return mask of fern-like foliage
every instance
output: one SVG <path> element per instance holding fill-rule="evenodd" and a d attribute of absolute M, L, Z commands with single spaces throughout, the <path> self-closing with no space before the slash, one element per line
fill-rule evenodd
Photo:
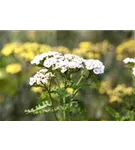
<path fill-rule="evenodd" d="M 30 109 L 26 110 L 25 109 L 25 113 L 30 114 L 30 113 L 35 114 L 41 114 L 49 112 L 52 112 L 53 111 L 52 107 L 52 103 L 49 101 L 45 101 L 43 102 L 35 107 L 35 108 Z"/>
<path fill-rule="evenodd" d="M 131 121 L 135 120 L 135 114 L 134 110 L 129 110 L 131 111 L 126 110 L 126 112 L 121 115 L 121 114 L 114 109 L 108 106 L 107 105 L 106 110 L 116 121 Z"/>

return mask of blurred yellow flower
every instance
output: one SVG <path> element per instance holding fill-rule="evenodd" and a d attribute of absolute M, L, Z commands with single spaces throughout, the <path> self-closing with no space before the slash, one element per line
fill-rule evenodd
<path fill-rule="evenodd" d="M 119 60 L 121 60 L 125 58 L 126 57 L 135 57 L 135 40 L 129 40 L 125 42 L 124 42 L 117 46 L 116 51 L 118 61 Z"/>
<path fill-rule="evenodd" d="M 94 45 L 90 42 L 86 42 L 88 41 L 84 42 L 80 42 L 79 47 L 79 48 L 84 49 L 89 49 Z"/>
<path fill-rule="evenodd" d="M 23 44 L 19 43 L 12 43 L 6 44 L 3 48 L 1 52 L 3 54 L 1 55 L 8 56 L 12 54 L 16 54 L 15 55 L 24 59 L 26 60 L 24 61 L 31 61 L 35 56 L 44 52 L 47 52 L 51 50 L 51 47 L 49 45 L 34 43 L 27 42 Z"/>
<path fill-rule="evenodd" d="M 101 94 L 108 94 L 108 91 L 110 94 L 111 88 L 111 83 L 112 85 L 111 80 L 107 79 L 109 80 L 103 81 L 102 81 L 100 86 L 99 91 Z"/>
<path fill-rule="evenodd" d="M 93 58 L 91 59 L 98 59 L 102 56 L 106 54 L 108 51 L 112 50 L 113 46 L 107 41 L 102 41 L 104 42 L 97 43 L 95 44 L 91 42 L 80 42 L 78 48 L 73 49 L 72 53 L 78 55 L 79 55 L 85 58 L 89 59 Z"/>
<path fill-rule="evenodd" d="M 119 96 L 115 95 L 111 95 L 109 101 L 110 103 L 119 102 L 121 101 L 121 98 Z"/>
<path fill-rule="evenodd" d="M 1 52 L 4 56 L 8 56 L 12 54 L 13 53 L 16 48 L 17 50 L 17 48 L 19 44 L 13 43 L 9 43 L 8 45 L 7 43 L 1 51 Z"/>
<path fill-rule="evenodd" d="M 39 49 L 39 53 L 41 53 L 51 51 L 51 46 L 43 44 L 41 44 Z"/>
<path fill-rule="evenodd" d="M 102 52 L 100 53 L 104 54 L 109 51 L 113 49 L 113 45 L 112 45 L 106 40 L 104 40 L 104 41 L 96 44 L 96 46 L 98 50 L 96 51 Z"/>
<path fill-rule="evenodd" d="M 6 44 L 3 48 L 1 52 L 3 55 L 8 56 L 12 54 L 14 54 L 16 56 L 23 58 L 24 60 L 29 62 L 30 61 L 37 55 L 45 52 L 52 51 L 57 51 L 65 54 L 71 52 L 70 49 L 64 46 L 51 47 L 51 46 L 44 44 L 42 44 L 26 42 L 27 43 L 12 43 Z M 94 58 L 92 59 L 99 59 L 104 53 L 105 55 L 107 51 L 112 48 L 108 41 L 105 41 L 98 43 L 95 44 L 91 42 L 84 41 L 79 43 L 78 48 L 73 49 L 72 52 L 72 53 L 88 59 Z"/>
<path fill-rule="evenodd" d="M 88 52 L 87 54 L 88 58 L 94 58 L 94 53 L 92 52 Z"/>
<path fill-rule="evenodd" d="M 133 91 L 133 88 L 129 87 L 125 90 L 126 95 L 132 95 Z"/>
<path fill-rule="evenodd" d="M 37 93 L 42 93 L 42 88 L 40 87 L 32 87 L 31 90 L 32 92 Z"/>
<path fill-rule="evenodd" d="M 72 95 L 74 91 L 74 89 L 72 88 L 68 88 L 66 89 L 67 93 Z"/>
<path fill-rule="evenodd" d="M 22 69 L 20 64 L 18 63 L 13 63 L 6 66 L 6 72 L 10 74 L 15 74 L 19 73 Z"/>
<path fill-rule="evenodd" d="M 106 81 L 101 82 L 101 87 L 100 85 L 99 92 L 102 94 L 107 94 L 105 95 L 109 96 L 109 102 L 111 103 L 115 102 L 119 102 L 123 100 L 122 99 L 126 96 L 128 96 L 132 95 L 133 91 L 133 88 L 132 87 L 128 87 L 124 84 L 118 84 L 116 87 L 112 88 L 112 82 L 110 80 L 106 80 Z"/>
<path fill-rule="evenodd" d="M 113 91 L 110 93 L 109 94 L 110 100 L 108 100 L 112 103 L 113 102 L 118 102 L 122 101 L 122 98 L 126 97 L 124 96 L 128 96 L 132 95 L 133 91 L 133 88 L 131 87 L 126 87 L 126 85 L 122 84 L 117 85 L 114 89 L 111 90 Z"/>

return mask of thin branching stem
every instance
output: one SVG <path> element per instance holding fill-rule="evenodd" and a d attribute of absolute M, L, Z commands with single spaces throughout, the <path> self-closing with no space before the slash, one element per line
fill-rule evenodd
<path fill-rule="evenodd" d="M 56 120 L 59 121 L 58 116 L 57 118 L 56 112 L 53 105 L 53 101 L 54 101 L 51 95 L 50 90 L 51 86 L 51 82 L 50 80 L 49 90 L 46 85 L 45 87 L 48 93 L 50 99 L 52 103 L 52 107 L 54 115 Z"/>

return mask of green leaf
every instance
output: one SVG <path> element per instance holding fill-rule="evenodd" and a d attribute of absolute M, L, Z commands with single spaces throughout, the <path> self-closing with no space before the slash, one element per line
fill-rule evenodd
<path fill-rule="evenodd" d="M 73 89 L 77 89 L 81 87 L 79 83 L 79 85 L 73 84 L 72 87 Z"/>
<path fill-rule="evenodd" d="M 62 88 L 60 89 L 56 89 L 55 92 L 57 94 L 61 97 L 64 98 L 70 95 L 66 92 L 66 89 Z"/>

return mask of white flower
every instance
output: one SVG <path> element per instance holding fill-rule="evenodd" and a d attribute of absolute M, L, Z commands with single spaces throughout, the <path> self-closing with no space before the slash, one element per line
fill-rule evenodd
<path fill-rule="evenodd" d="M 60 62 L 56 62 L 54 69 L 54 70 L 57 69 L 62 68 L 63 65 L 64 67 L 64 61 L 58 61 Z"/>
<path fill-rule="evenodd" d="M 94 67 L 93 72 L 96 74 L 100 74 L 101 71 L 99 70 L 101 69 L 95 68 Z"/>
<path fill-rule="evenodd" d="M 42 82 L 43 84 L 47 84 L 48 81 L 47 78 L 44 78 L 43 80 L 42 78 Z"/>
<path fill-rule="evenodd" d="M 72 61 L 71 60 L 68 64 L 68 67 L 72 69 L 75 69 L 77 65 L 78 64 Z"/>
<path fill-rule="evenodd" d="M 39 65 L 41 60 L 40 55 L 37 55 L 31 62 L 31 64 L 34 64 Z"/>
<path fill-rule="evenodd" d="M 97 60 L 95 60 L 94 63 L 94 68 L 103 66 L 103 63 L 101 61 Z"/>
<path fill-rule="evenodd" d="M 94 59 L 90 59 L 88 60 L 84 60 L 85 66 L 87 70 L 92 70 L 94 67 Z"/>
<path fill-rule="evenodd" d="M 67 68 L 74 69 L 79 69 L 84 68 L 83 61 L 84 63 L 84 59 L 76 55 L 68 54 L 66 54 L 64 55 L 67 67 Z"/>
<path fill-rule="evenodd" d="M 93 71 L 95 74 L 103 74 L 104 72 L 104 66 L 103 66 L 99 68 L 94 68 Z"/>
<path fill-rule="evenodd" d="M 56 64 L 57 60 L 53 57 L 52 58 L 48 58 L 48 59 L 44 61 L 43 65 L 48 68 L 49 68 L 55 64 Z"/>
<path fill-rule="evenodd" d="M 29 81 L 29 83 L 31 86 L 35 84 L 36 83 L 36 79 L 33 77 L 31 77 Z"/>
<path fill-rule="evenodd" d="M 65 56 L 65 59 L 72 60 L 74 56 L 75 57 L 77 55 L 67 54 L 63 55 Z"/>
<path fill-rule="evenodd" d="M 135 63 L 135 59 L 131 58 L 126 58 L 122 61 L 126 64 L 131 63 Z"/>

